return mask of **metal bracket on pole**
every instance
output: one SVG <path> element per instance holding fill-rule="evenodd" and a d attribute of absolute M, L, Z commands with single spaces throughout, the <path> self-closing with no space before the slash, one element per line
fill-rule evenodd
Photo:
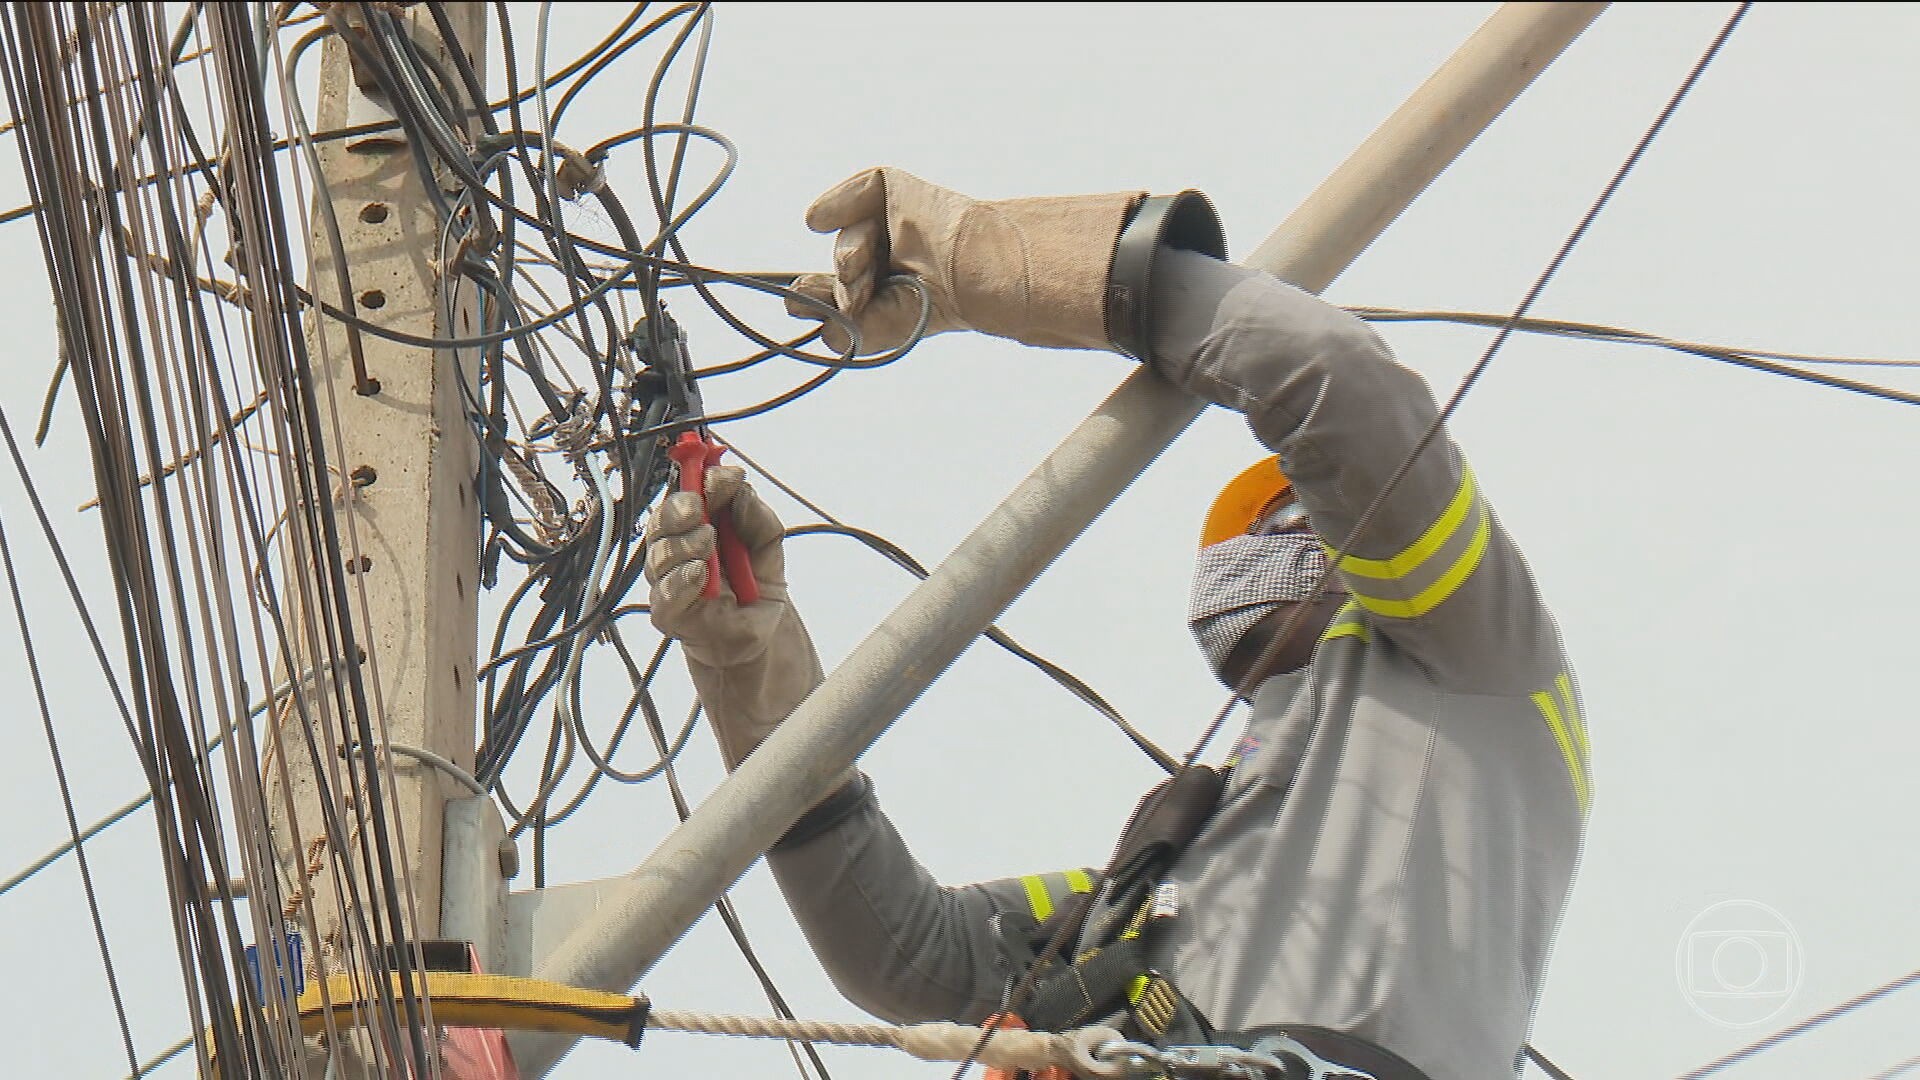
<path fill-rule="evenodd" d="M 629 887 L 625 877 L 612 877 L 592 881 L 514 892 L 507 896 L 505 914 L 505 954 L 498 971 L 504 974 L 528 976 L 560 947 L 576 927 L 591 920 Z"/>
<path fill-rule="evenodd" d="M 440 931 L 442 938 L 472 942 L 484 972 L 526 977 L 567 939 L 569 933 L 628 887 L 624 876 L 543 888 L 509 891 L 508 884 L 519 872 L 519 849 L 507 833 L 499 809 L 490 795 L 450 800 L 446 805 L 442 852 L 443 886 Z"/>
<path fill-rule="evenodd" d="M 629 990 L 728 888 L 1108 504 L 1200 413 L 1203 403 L 1144 370 L 1137 371 L 1029 475 L 725 782 L 535 971 L 536 976 L 576 986 L 616 991 Z M 1598 3 L 1508 3 L 1493 15 L 1285 221 L 1247 263 L 1317 294 L 1351 263 L 1606 6 Z M 529 1079 L 544 1075 L 573 1044 L 566 1036 L 523 1035 L 513 1040 L 516 1061 Z"/>
<path fill-rule="evenodd" d="M 448 800 L 445 806 L 442 853 L 443 884 L 440 935 L 445 938 L 472 942 L 484 972 L 526 975 L 527 967 L 510 967 L 511 951 L 508 945 L 509 907 L 507 881 L 518 873 L 518 849 L 508 837 L 498 809 L 490 795 Z"/>
<path fill-rule="evenodd" d="M 355 84 L 345 90 L 346 100 L 345 126 L 351 128 L 384 124 L 394 125 L 389 129 L 364 133 L 346 139 L 346 149 L 355 152 L 384 151 L 405 147 L 407 139 L 404 131 L 397 123 L 397 118 L 384 98 Z"/>
<path fill-rule="evenodd" d="M 346 56 L 350 77 L 340 89 L 344 99 L 344 125 L 349 128 L 384 124 L 391 125 L 387 130 L 365 133 L 348 138 L 344 145 L 352 152 L 386 151 L 406 146 L 407 137 L 386 97 L 377 74 L 363 58 L 362 51 L 376 48 L 368 35 L 363 15 L 357 5 L 341 4 L 333 16 L 343 38 L 350 35 L 357 43 L 357 47 L 347 49 Z M 411 20 L 401 20 L 400 25 L 404 28 L 411 26 Z"/>

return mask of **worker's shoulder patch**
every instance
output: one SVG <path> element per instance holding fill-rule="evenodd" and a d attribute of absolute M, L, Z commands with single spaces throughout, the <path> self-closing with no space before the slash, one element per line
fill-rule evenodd
<path fill-rule="evenodd" d="M 1225 764 L 1230 768 L 1240 768 L 1251 760 L 1259 751 L 1261 744 L 1261 739 L 1250 731 L 1240 739 L 1227 759 Z"/>

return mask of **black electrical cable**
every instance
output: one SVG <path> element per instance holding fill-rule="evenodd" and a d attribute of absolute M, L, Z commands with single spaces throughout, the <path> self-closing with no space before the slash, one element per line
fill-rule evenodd
<path fill-rule="evenodd" d="M 87 20 L 71 33 L 57 23 L 65 12 L 51 5 L 9 9 L 3 15 L 11 62 L 4 66 L 15 115 L 23 121 L 21 144 L 29 188 L 37 205 L 47 208 L 40 220 L 42 246 L 62 314 L 60 330 L 69 356 L 115 355 L 110 317 L 118 308 L 103 299 L 114 289 L 92 254 L 90 230 L 76 230 L 74 209 L 85 200 L 78 171 L 87 161 L 77 150 L 89 123 L 99 161 L 104 162 L 113 140 L 99 136 L 103 125 L 98 100 L 78 92 L 75 64 L 59 63 L 70 83 L 62 84 L 36 63 L 37 57 L 64 57 L 70 39 L 93 86 L 108 86 L 93 69 L 91 26 Z M 151 755 L 156 707 L 163 722 L 172 722 L 171 701 L 145 694 L 149 666 L 160 659 L 136 628 L 158 626 L 150 599 L 153 579 L 127 563 L 121 542 L 133 538 L 121 516 L 127 490 L 115 480 L 131 464 L 131 446 L 118 426 L 101 424 L 95 406 L 108 402 L 118 409 L 124 401 L 116 387 L 97 387 L 86 364 L 72 367 L 103 498 L 102 528 L 117 569 L 115 599 L 120 606 L 131 681 L 144 689 L 133 698 L 138 716 L 133 739 Z M 175 803 L 157 780 L 151 789 L 169 812 L 160 819 L 163 854 L 170 876 L 193 873 L 197 867 L 170 813 Z M 198 976 L 215 1000 L 230 1000 L 223 972 L 203 959 L 196 965 L 182 949 L 182 972 L 190 986 Z M 196 920 L 212 931 L 205 903 L 175 896 L 176 934 L 185 934 L 183 919 Z M 182 787 L 179 801 L 190 821 L 211 826 L 202 792 Z M 214 1042 L 239 1050 L 233 1018 L 215 1014 Z M 170 756 L 179 744 L 170 738 L 167 749 Z M 107 199 L 109 213 L 118 208 Z"/>
<path fill-rule="evenodd" d="M 571 82 L 587 68 L 594 65 L 649 5 L 643 3 L 637 5 L 606 39 L 553 74 L 550 83 L 557 86 Z M 348 126 L 315 135 L 313 142 L 323 143 L 401 131 L 400 121 L 392 120 Z M 140 177 L 135 186 L 142 186 L 185 173 L 203 173 L 218 167 L 221 157 L 204 155 L 191 163 Z M 0 213 L 0 225 L 30 219 L 43 208 L 36 200 Z M 527 90 L 488 105 L 488 113 L 493 114 L 510 109 L 533 98 L 534 90 Z M 288 138 L 273 141 L 269 147 L 276 153 L 291 148 L 296 140 Z M 507 17 L 505 0 L 496 0 L 496 7 L 503 26 Z M 512 58 L 510 50 L 506 59 L 510 65 Z"/>
<path fill-rule="evenodd" d="M 988 625 L 982 635 L 1016 657 L 1030 664 L 1114 724 L 1133 744 L 1170 775 L 1177 771 L 1179 762 L 1136 728 L 1101 695 L 1077 676 L 1019 643 L 996 625 Z M 872 532 L 843 524 L 811 524 L 786 529 L 786 536 L 836 535 L 854 539 L 923 581 L 931 572 L 896 544 Z"/>
<path fill-rule="evenodd" d="M 385 799 L 378 783 L 369 783 L 361 800 L 373 836 L 361 829 L 358 840 L 370 870 L 377 864 L 381 904 L 375 908 L 375 928 L 384 940 L 396 940 L 406 924 L 396 888 L 395 847 Z M 241 162 L 242 174 L 260 181 L 257 193 L 263 205 L 249 208 L 250 220 L 264 224 L 269 218 L 268 210 L 286 205 L 261 134 L 269 130 L 264 110 L 264 94 L 238 96 L 242 106 L 230 115 L 230 133 L 239 135 L 232 148 Z M 305 432 L 311 490 L 302 513 L 327 552 L 342 551 L 339 529 L 331 498 L 323 496 L 329 486 L 318 404 L 309 387 L 302 387 L 294 417 Z M 393 997 L 397 996 L 405 1019 L 405 1032 L 398 1044 L 407 1046 L 419 1075 L 430 1073 L 412 965 L 396 964 L 399 995 L 381 992 L 381 1010 L 393 1024 Z M 368 778 L 379 774 L 368 694 L 358 664 L 345 666 L 345 677 L 335 680 L 351 702 L 342 712 L 354 720 L 360 749 L 359 764 Z M 328 640 L 337 641 L 344 656 L 359 654 L 342 563 L 337 557 L 320 577 L 329 602 L 320 612 L 330 623 Z M 215 25 L 230 41 L 252 41 L 254 36 L 250 13 L 243 5 L 216 5 Z M 264 86 L 251 53 L 237 48 L 224 50 L 232 68 L 230 85 L 252 88 Z M 294 265 L 284 229 L 271 229 L 256 254 L 283 267 Z M 300 328 L 284 325 L 280 334 L 297 366 L 294 376 L 303 383 L 310 369 Z M 257 194 L 252 184 L 235 184 L 235 193 L 244 197 Z"/>
<path fill-rule="evenodd" d="M 761 987 L 776 1015 L 790 1020 L 795 1014 L 759 958 L 748 937 L 729 896 L 722 895 L 714 907 Z M 683 822 L 690 816 L 691 810 L 673 766 L 679 754 L 669 748 L 663 724 L 648 702 L 646 721 L 660 759 L 666 763 L 665 778 L 677 818 Z M 813 1044 L 804 1041 L 797 1044 L 822 1080 L 831 1080 L 826 1068 Z M 635 667 L 632 657 L 617 632 L 610 636 L 613 645 L 631 672 Z M 650 662 L 648 671 L 656 671 L 665 654 L 665 641 Z M 688 726 L 693 723 L 696 713 L 688 717 Z M 790 1040 L 790 1049 L 796 1044 Z"/>

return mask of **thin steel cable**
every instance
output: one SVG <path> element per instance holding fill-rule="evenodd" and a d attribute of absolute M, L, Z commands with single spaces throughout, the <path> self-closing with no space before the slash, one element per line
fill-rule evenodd
<path fill-rule="evenodd" d="M 1726 1055 L 1695 1068 L 1680 1076 L 1677 1080 L 1699 1080 L 1766 1053 L 1789 1041 L 1896 993 L 1920 983 L 1920 968 L 1896 979 L 1856 995 Z"/>
<path fill-rule="evenodd" d="M 1920 368 L 1920 360 L 1829 356 L 1744 349 L 1671 339 L 1635 330 L 1603 325 L 1464 312 L 1413 311 L 1385 308 L 1356 307 L 1346 309 L 1365 321 L 1418 322 L 1446 322 L 1473 325 L 1510 327 L 1513 331 L 1586 340 L 1649 346 L 1681 352 L 1768 373 L 1905 404 L 1920 404 L 1920 395 L 1792 366 L 1798 364 L 1853 366 L 1901 369 Z"/>
<path fill-rule="evenodd" d="M 1520 332 L 1647 345 L 1660 348 L 1807 364 L 1898 368 L 1920 368 L 1920 359 L 1856 357 L 1768 350 L 1681 340 L 1634 329 L 1604 324 L 1535 317 L 1513 319 L 1511 314 L 1348 305 L 1344 310 L 1369 322 L 1441 322 L 1496 327 L 1511 321 L 1515 330 Z"/>
<path fill-rule="evenodd" d="M 617 630 L 609 630 L 610 642 L 627 667 L 634 685 L 641 688 L 646 726 L 661 763 L 673 808 L 678 820 L 685 821 L 691 812 L 691 806 L 685 795 L 675 767 L 679 750 L 668 745 L 664 726 L 645 695 L 644 682 L 659 666 L 666 652 L 664 639 L 644 672 L 638 668 Z M 788 1021 L 796 1018 L 792 1008 L 753 947 L 739 914 L 729 895 L 723 894 L 714 905 L 716 911 L 777 1017 Z M 830 1075 L 817 1051 L 810 1043 L 788 1039 L 788 1049 L 803 1077 L 806 1071 L 799 1058 L 803 1054 L 821 1080 L 830 1080 Z M 686 727 L 691 728 L 696 715 L 690 713 Z"/>
<path fill-rule="evenodd" d="M 74 840 L 69 840 L 0 882 L 0 897 L 27 882 L 66 855 L 72 853 L 76 845 Z M 114 825 L 126 819 L 154 801 L 150 791 L 128 801 L 91 824 L 76 837 L 79 842 L 90 840 Z M 251 705 L 246 714 L 246 719 L 252 719 L 266 712 L 286 691 L 288 685 L 282 684 L 271 696 Z M 218 748 L 230 733 L 230 729 L 215 734 L 208 739 L 208 750 Z"/>
<path fill-rule="evenodd" d="M 1886 1068 L 1874 1074 L 1869 1080 L 1894 1080 L 1898 1077 L 1906 1076 L 1920 1069 L 1920 1055 L 1915 1055 Z"/>
<path fill-rule="evenodd" d="M 1139 749 L 1165 772 L 1171 774 L 1178 769 L 1178 761 L 1143 733 L 1090 685 L 1066 669 L 1022 645 L 996 624 L 991 624 L 982 632 L 984 636 L 1012 654 L 1032 665 L 1110 721 Z M 787 536 L 833 533 L 855 539 L 920 579 L 930 576 L 927 568 L 903 548 L 878 534 L 849 525 L 801 493 L 733 443 L 715 436 L 717 440 L 751 470 L 825 522 L 825 526 L 801 526 L 787 528 Z"/>
<path fill-rule="evenodd" d="M 74 852 L 83 891 L 111 1001 L 129 1066 L 138 1070 L 138 1058 L 96 891 L 91 865 L 86 855 L 64 760 L 48 700 L 28 615 L 3 522 L 0 522 L 0 565 L 4 566 L 19 634 L 19 640 L 42 725 Z"/>
<path fill-rule="evenodd" d="M 196 1037 L 191 1034 L 178 1040 L 168 1048 L 143 1063 L 136 1066 L 133 1072 L 125 1080 L 141 1080 L 194 1045 Z"/>
<path fill-rule="evenodd" d="M 229 591 L 211 586 L 209 572 L 223 578 L 223 554 L 216 533 L 192 524 L 209 520 L 216 488 L 203 470 L 181 484 L 180 523 L 191 564 L 192 586 L 209 671 L 224 670 L 229 679 L 209 678 L 215 713 L 230 716 L 228 695 L 245 700 L 238 666 L 232 661 L 239 649 Z M 196 381 L 185 373 L 185 362 L 171 308 L 159 302 L 155 278 L 141 275 L 136 280 L 155 341 L 157 388 L 173 459 L 183 454 L 181 409 L 191 404 L 202 445 L 209 420 Z M 221 847 L 236 847 L 244 879 L 269 883 L 273 880 L 263 870 L 271 862 L 263 815 L 250 795 L 259 791 L 257 757 L 245 724 L 225 753 L 236 838 L 216 841 Z M 148 200 L 130 206 L 133 238 L 164 223 L 173 226 L 184 202 L 184 185 L 176 181 L 147 189 Z M 142 63 L 134 54 L 156 44 L 141 8 L 129 8 L 129 19 L 115 24 L 122 31 L 119 50 L 103 50 L 103 64 L 130 67 Z M 293 1061 L 297 1049 L 277 994 L 266 999 L 260 1038 L 275 1042 L 274 1058 Z M 188 713 L 197 717 L 205 711 L 194 669 L 190 617 L 180 596 L 176 572 L 175 620 L 184 644 Z M 279 922 L 268 920 L 259 903 L 249 907 L 253 940 L 265 943 L 277 939 Z M 229 920 L 228 933 L 239 937 L 225 876 L 214 879 Z M 162 96 L 149 68 L 134 75 L 149 103 Z M 212 755 L 200 723 L 190 729 L 197 761 L 205 761 Z M 137 151 L 128 140 L 114 147 L 116 159 L 131 162 Z M 149 105 L 141 111 L 165 124 L 172 114 Z M 166 552 L 169 562 L 178 563 L 179 554 L 169 540 Z M 182 238 L 170 228 L 168 246 L 177 250 Z M 115 114 L 115 130 L 128 130 L 127 117 Z M 120 101 L 110 96 L 105 102 L 114 114 Z M 159 134 L 152 124 L 135 127 L 151 135 Z M 156 502 L 164 509 L 163 492 L 155 491 Z M 225 868 L 217 865 L 211 871 L 224 875 Z"/>
<path fill-rule="evenodd" d="M 29 120 L 21 141 L 30 190 L 43 207 L 40 234 L 62 316 L 60 328 L 68 356 L 115 356 L 120 334 L 112 319 L 126 310 L 107 298 L 116 295 L 114 283 L 88 242 L 84 170 L 89 162 L 89 139 L 103 166 L 108 144 L 98 100 L 69 111 L 64 103 L 82 101 L 72 82 L 102 85 L 89 46 L 78 50 L 86 72 L 66 68 L 57 76 L 36 68 L 36 58 L 51 54 L 68 7 L 39 5 L 6 9 L 8 91 L 17 115 Z M 124 556 L 138 548 L 137 505 L 115 497 L 101 515 L 110 554 L 117 560 L 114 583 L 126 638 L 128 677 L 141 691 L 131 696 L 137 718 L 132 731 L 136 744 L 145 746 L 155 793 L 163 803 L 161 841 L 164 866 L 175 901 L 172 915 L 188 989 L 204 985 L 211 1000 L 228 1000 L 226 975 L 217 964 L 190 960 L 189 941 L 196 923 L 212 937 L 222 933 L 200 894 L 199 864 L 209 853 L 203 838 L 213 821 L 197 774 L 175 770 L 183 785 L 173 792 L 160 785 L 157 770 L 180 760 L 180 733 L 163 654 L 141 633 L 159 628 L 154 578 Z M 93 463 L 105 496 L 130 469 L 134 449 L 125 427 L 125 399 L 116 371 L 102 372 L 106 384 L 99 386 L 85 364 L 72 367 L 88 421 Z M 215 1012 L 214 1040 L 237 1050 L 231 1017 Z M 120 208 L 110 197 L 90 206 L 112 218 Z M 189 1008 L 197 1013 L 200 998 L 190 992 Z M 183 901 L 185 882 L 193 881 L 191 896 Z M 102 423 L 102 408 L 109 410 L 110 422 Z"/>
<path fill-rule="evenodd" d="M 403 746 L 391 739 L 379 648 L 365 649 L 373 733 L 382 742 L 376 749 L 348 739 L 342 756 L 348 763 L 378 761 L 378 767 L 368 770 L 367 783 L 383 786 L 382 796 L 394 806 L 402 805 L 396 769 L 392 767 L 392 755 L 399 752 L 463 779 L 471 791 L 479 787 L 458 765 L 428 750 Z M 336 254 L 335 271 L 343 297 L 351 298 L 344 243 L 330 190 L 325 190 L 325 175 L 310 139 L 302 147 L 317 193 L 310 199 L 298 171 L 291 177 L 295 205 L 318 204 L 325 212 L 317 216 L 316 227 L 325 232 L 329 246 Z M 411 859 L 395 859 L 399 877 L 384 876 L 389 907 L 403 913 L 406 921 L 395 923 L 396 927 L 424 925 Z M 275 50 L 275 76 L 282 89 L 283 116 L 306 134 L 285 67 L 285 57 Z M 341 419 L 336 380 L 325 379 L 327 418 L 334 446 L 348 447 Z M 384 956 L 396 957 L 404 988 L 420 965 L 407 939 L 385 942 Z M 338 553 L 351 565 L 359 564 L 362 550 L 359 515 L 348 511 L 344 517 L 344 551 Z M 374 626 L 365 575 L 355 574 L 352 584 L 354 609 L 361 626 Z M 356 389 L 369 380 L 361 353 L 359 330 L 347 327 L 348 360 L 354 365 Z M 409 851 L 405 815 L 396 815 L 392 821 L 393 843 L 398 851 Z M 330 363 L 328 335 L 315 334 L 321 365 Z M 309 245 L 305 267 L 307 280 L 317 279 L 316 255 Z M 432 1028 L 431 1000 L 422 1002 L 421 1013 L 425 1027 Z M 444 42 L 451 54 L 460 55 L 457 39 L 449 38 Z M 459 281 L 458 274 L 443 277 L 443 290 Z M 341 493 L 351 501 L 357 488 L 345 484 Z M 431 1063 L 436 1076 L 438 1063 Z"/>
<path fill-rule="evenodd" d="M 1526 1059 L 1536 1065 L 1553 1080 L 1574 1080 L 1571 1076 L 1559 1066 L 1530 1044 L 1523 1047 Z"/>

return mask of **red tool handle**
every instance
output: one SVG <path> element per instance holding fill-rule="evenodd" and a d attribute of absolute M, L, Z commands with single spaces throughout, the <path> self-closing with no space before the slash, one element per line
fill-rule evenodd
<path fill-rule="evenodd" d="M 695 431 L 684 431 L 669 450 L 669 457 L 678 465 L 680 491 L 697 493 L 702 499 L 703 518 L 715 527 L 717 550 L 707 557 L 707 580 L 702 594 L 705 599 L 718 598 L 722 572 L 740 605 L 755 603 L 760 599 L 758 584 L 752 569 L 749 553 L 739 536 L 730 511 L 725 508 L 716 516 L 706 507 L 705 472 L 724 454 L 724 448 L 707 440 Z"/>
<path fill-rule="evenodd" d="M 760 600 L 760 593 L 747 548 L 737 532 L 730 508 L 724 508 L 712 520 L 716 533 L 719 560 L 726 579 L 740 605 L 754 604 Z"/>

